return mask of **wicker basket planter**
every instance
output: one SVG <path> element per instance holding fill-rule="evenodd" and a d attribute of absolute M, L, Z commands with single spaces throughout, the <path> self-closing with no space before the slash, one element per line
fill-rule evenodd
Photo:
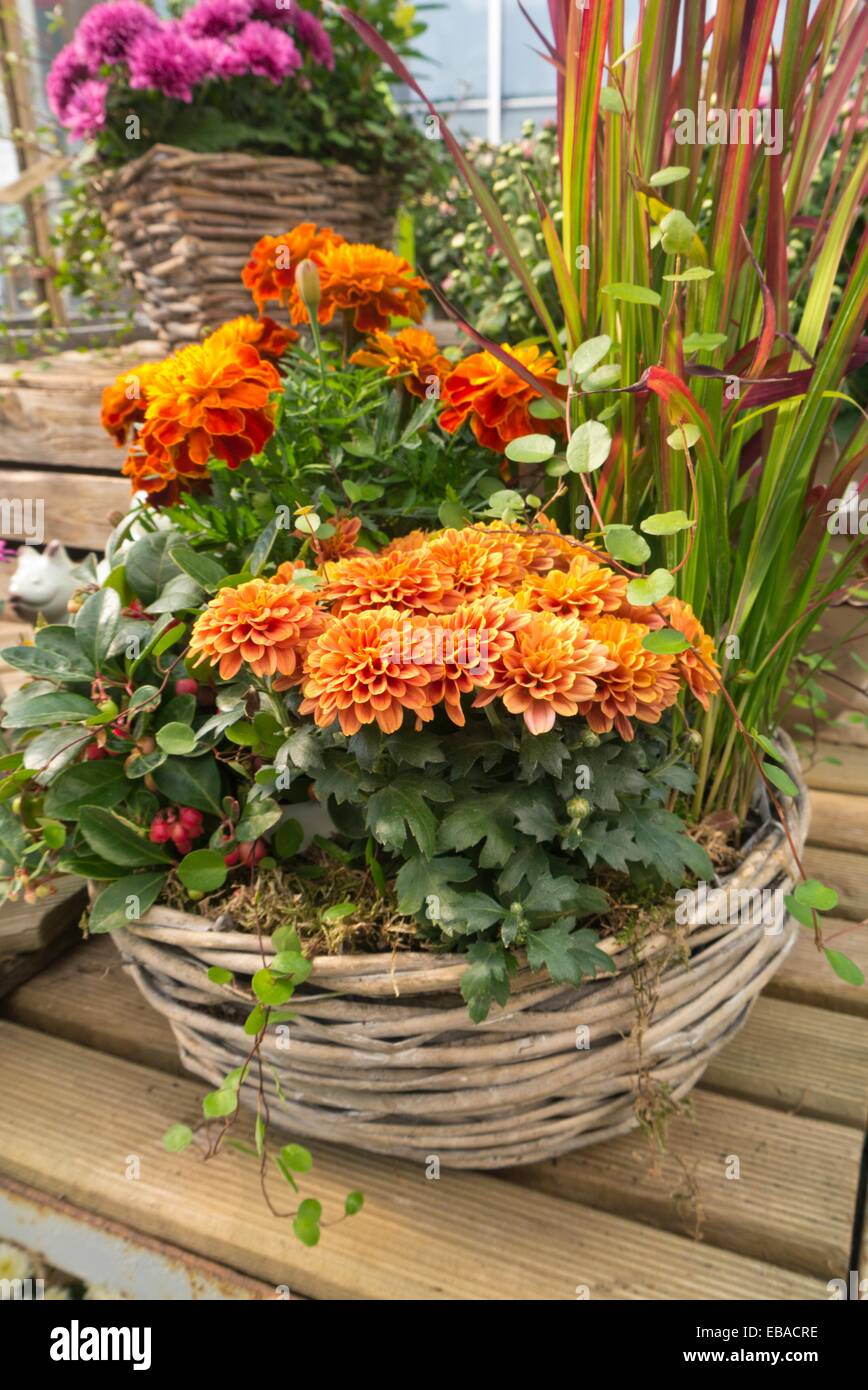
<path fill-rule="evenodd" d="M 367 1150 L 418 1159 L 437 1154 L 444 1166 L 496 1169 L 547 1158 L 627 1131 L 637 1123 L 635 1099 L 656 1082 L 680 1099 L 695 1085 L 710 1059 L 744 1023 L 752 1004 L 792 946 L 798 926 L 790 919 L 776 935 L 761 925 L 686 925 L 646 938 L 639 949 L 604 943 L 617 971 L 576 991 L 524 970 L 514 978 L 511 1000 L 481 1025 L 471 1024 L 457 985 L 467 962 L 463 956 L 417 953 L 316 957 L 310 978 L 294 997 L 290 1008 L 297 1015 L 285 1039 L 266 1037 L 262 1052 L 273 1121 L 296 1135 L 339 1141 Z M 254 998 L 244 982 L 264 963 L 257 938 L 199 917 L 157 906 L 139 923 L 112 936 L 142 993 L 171 1023 L 185 1067 L 215 1084 L 247 1057 L 251 1041 L 240 1026 Z M 759 831 L 741 864 L 721 885 L 730 889 L 759 890 L 792 886 L 791 855 L 779 825 L 769 822 Z M 800 850 L 807 834 L 809 804 L 793 751 L 790 772 L 801 788 L 790 813 L 791 831 Z M 214 964 L 235 972 L 236 987 L 214 986 L 204 972 Z M 277 1100 L 271 1070 L 278 1072 L 285 1103 Z"/>
<path fill-rule="evenodd" d="M 344 165 L 326 167 L 307 159 L 256 156 L 242 153 L 202 154 L 158 144 L 138 159 L 98 177 L 93 187 L 123 270 L 138 291 L 142 310 L 154 334 L 171 348 L 196 339 L 228 319 L 255 311 L 239 277 L 254 243 L 264 234 L 277 234 L 304 220 L 332 226 L 349 240 L 390 244 L 398 200 L 395 188 L 379 177 L 362 174 Z"/>

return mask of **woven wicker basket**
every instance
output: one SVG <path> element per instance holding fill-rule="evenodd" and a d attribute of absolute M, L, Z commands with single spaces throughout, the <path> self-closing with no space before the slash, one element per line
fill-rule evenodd
<path fill-rule="evenodd" d="M 157 144 L 140 158 L 101 175 L 92 185 L 123 270 L 140 295 L 141 307 L 154 334 L 170 347 L 194 340 L 232 317 L 256 311 L 239 277 L 254 244 L 263 234 L 275 235 L 304 220 L 332 226 L 349 240 L 391 244 L 397 205 L 396 188 L 381 177 L 365 175 L 343 165 L 325 167 L 314 161 L 289 157 L 263 157 L 240 153 L 202 154 Z"/>
<path fill-rule="evenodd" d="M 678 1100 L 695 1085 L 709 1060 L 743 1024 L 755 999 L 793 944 L 797 927 L 791 919 L 774 935 L 762 926 L 706 925 L 655 934 L 635 950 L 604 943 L 617 971 L 577 990 L 551 983 L 525 969 L 514 976 L 510 1001 L 480 1025 L 471 1024 L 457 985 L 467 962 L 463 956 L 416 953 L 320 957 L 290 1006 L 296 1017 L 285 1040 L 267 1037 L 262 1047 L 273 1122 L 297 1135 L 338 1141 L 369 1150 L 422 1160 L 437 1154 L 444 1166 L 495 1169 L 550 1157 L 624 1132 L 636 1125 L 636 1098 L 657 1082 Z M 263 962 L 258 941 L 247 932 L 220 929 L 206 919 L 157 906 L 137 924 L 112 935 L 142 993 L 171 1023 L 185 1067 L 216 1085 L 247 1056 L 251 1042 L 240 1026 L 254 999 L 246 983 Z M 745 890 L 788 888 L 792 881 L 791 855 L 779 825 L 768 821 L 724 887 Z M 793 749 L 790 771 L 800 786 L 789 817 L 794 840 L 801 851 L 807 832 L 809 806 Z M 212 964 L 234 972 L 236 986 L 214 986 L 205 977 Z M 283 1100 L 277 1098 L 272 1072 L 278 1073 Z M 253 1100 L 253 1086 L 244 1086 L 241 1098 Z"/>

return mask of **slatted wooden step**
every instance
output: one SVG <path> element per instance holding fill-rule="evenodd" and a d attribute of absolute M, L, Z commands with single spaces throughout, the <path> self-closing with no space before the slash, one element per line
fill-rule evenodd
<path fill-rule="evenodd" d="M 793 948 L 766 988 L 765 996 L 813 1006 L 826 1011 L 845 1013 L 868 1019 L 868 986 L 857 987 L 845 984 L 831 969 L 823 955 L 817 952 L 812 934 L 806 930 L 800 933 Z M 848 935 L 832 943 L 854 960 L 868 981 L 868 930 L 843 919 L 827 917 L 823 928 L 829 939 L 846 930 Z"/>
<path fill-rule="evenodd" d="M 708 1089 L 809 1118 L 831 1120 L 862 1129 L 868 1124 L 868 1025 L 863 1019 L 763 997 L 756 1002 L 747 1024 L 707 1068 L 701 1084 Z M 838 979 L 823 961 L 833 980 Z"/>
<path fill-rule="evenodd" d="M 21 467 L 16 468 L 0 467 L 0 496 L 9 499 L 29 500 L 41 508 L 44 525 L 44 540 L 58 539 L 68 547 L 87 550 L 102 551 L 111 529 L 109 517 L 112 512 L 127 511 L 131 497 L 129 480 L 120 476 L 120 469 L 123 459 L 119 451 L 114 475 L 80 472 L 52 471 Z M 4 534 L 9 540 L 24 539 L 8 531 Z"/>
<path fill-rule="evenodd" d="M 692 1118 L 671 1121 L 665 1155 L 649 1153 L 648 1140 L 633 1134 L 548 1162 L 517 1170 L 508 1175 L 513 1183 L 567 1199 L 575 1199 L 669 1229 L 698 1233 L 709 1244 L 795 1269 L 839 1278 L 848 1267 L 862 1144 L 860 1131 L 772 1111 L 700 1090 L 692 1094 Z M 823 1181 L 823 1175 L 834 1175 L 834 1181 Z"/>
<path fill-rule="evenodd" d="M 809 785 L 812 789 L 831 791 L 855 795 L 868 795 L 868 747 L 851 744 L 845 744 L 823 741 L 818 743 L 812 760 L 809 749 L 802 749 L 806 762 L 806 777 Z"/>
<path fill-rule="evenodd" d="M 12 1058 L 0 1119 L 0 1171 L 50 1194 L 62 1192 L 73 1202 L 269 1282 L 321 1297 L 375 1297 L 391 1299 L 575 1299 L 577 1287 L 587 1286 L 592 1298 L 815 1299 L 826 1297 L 823 1279 L 786 1271 L 568 1201 L 524 1189 L 507 1190 L 498 1178 L 449 1172 L 432 1181 L 419 1166 L 319 1145 L 309 1187 L 322 1199 L 326 1216 L 339 1213 L 345 1191 L 361 1187 L 367 1200 L 363 1214 L 324 1231 L 321 1245 L 309 1251 L 266 1211 L 259 1189 L 256 1163 L 229 1151 L 204 1167 L 193 1154 L 169 1155 L 158 1139 L 168 1120 L 192 1120 L 198 1111 L 201 1087 L 193 1083 L 2 1021 L 0 1043 L 5 1057 Z M 140 1178 L 126 1176 L 130 1154 L 140 1157 Z"/>
<path fill-rule="evenodd" d="M 868 854 L 868 798 L 839 792 L 817 790 L 812 793 L 811 802 L 812 811 L 809 841 L 813 845 L 861 854 Z"/>

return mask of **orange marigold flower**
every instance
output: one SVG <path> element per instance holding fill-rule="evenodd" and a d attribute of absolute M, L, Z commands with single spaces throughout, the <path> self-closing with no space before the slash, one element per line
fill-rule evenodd
<path fill-rule="evenodd" d="M 379 330 L 370 335 L 367 345 L 357 350 L 349 360 L 358 365 L 383 369 L 388 377 L 401 377 L 408 392 L 424 400 L 432 383 L 441 384 L 452 368 L 452 364 L 440 353 L 435 337 L 426 330 L 415 328 L 404 328 L 393 336 Z"/>
<path fill-rule="evenodd" d="M 443 604 L 450 585 L 449 571 L 433 554 L 429 547 L 413 552 L 389 551 L 377 555 L 366 553 L 325 566 L 326 584 L 321 592 L 335 614 L 389 606 L 409 610 L 438 611 Z"/>
<path fill-rule="evenodd" d="M 582 551 L 576 551 L 567 571 L 551 570 L 543 576 L 530 575 L 515 597 L 516 607 L 533 611 L 550 611 L 563 616 L 574 616 L 589 622 L 604 613 L 617 611 L 626 594 L 627 579 L 596 563 Z"/>
<path fill-rule="evenodd" d="M 116 377 L 115 381 L 104 389 L 102 394 L 101 425 L 114 439 L 117 446 L 122 447 L 133 433 L 133 426 L 144 419 L 147 402 L 148 384 L 162 363 L 146 362 L 130 368 Z"/>
<path fill-rule="evenodd" d="M 557 716 L 572 717 L 578 712 L 579 705 L 593 697 L 597 688 L 595 678 L 612 666 L 606 647 L 590 637 L 587 626 L 577 619 L 559 617 L 551 613 L 532 614 L 529 622 L 515 631 L 513 645 L 505 651 L 488 685 L 476 698 L 474 705 L 481 708 L 499 696 L 510 713 L 521 715 L 531 733 L 539 734 L 552 730 Z"/>
<path fill-rule="evenodd" d="M 537 517 L 533 529 L 528 530 L 521 522 L 510 523 L 509 529 L 515 532 L 515 542 L 526 570 L 531 574 L 539 575 L 546 574 L 554 568 L 566 570 L 578 551 L 574 542 L 568 537 L 561 535 L 555 523 L 545 516 Z M 503 530 L 503 522 L 491 523 L 491 530 Z"/>
<path fill-rule="evenodd" d="M 318 316 L 320 323 L 330 323 L 337 309 L 352 314 L 355 328 L 364 334 L 386 329 L 392 317 L 404 317 L 420 322 L 424 314 L 425 304 L 420 292 L 426 288 L 425 280 L 415 275 L 409 263 L 390 251 L 369 244 L 343 243 L 326 245 L 312 257 L 319 269 L 322 295 Z M 308 322 L 308 313 L 296 290 L 289 301 L 292 322 Z"/>
<path fill-rule="evenodd" d="M 441 426 L 449 433 L 455 432 L 469 416 L 474 435 L 483 446 L 502 454 L 510 441 L 523 435 L 551 428 L 560 429 L 559 422 L 536 420 L 529 414 L 529 405 L 541 395 L 491 353 L 484 351 L 467 356 L 453 369 L 443 384 L 442 401 L 445 407 L 439 418 Z M 555 386 L 558 369 L 554 356 L 535 345 L 510 346 L 500 345 L 537 377 Z"/>
<path fill-rule="evenodd" d="M 183 348 L 159 367 L 149 385 L 145 419 L 140 442 L 147 453 L 170 456 L 179 474 L 203 469 L 213 456 L 223 460 L 232 468 L 261 450 L 273 432 L 276 403 L 270 397 L 280 386 L 280 377 L 272 364 L 263 360 L 250 344 L 220 342 L 213 339 Z"/>
<path fill-rule="evenodd" d="M 343 734 L 352 735 L 365 725 L 375 722 L 384 733 L 394 733 L 401 727 L 405 711 L 410 709 L 418 721 L 428 721 L 434 716 L 428 692 L 430 671 L 406 653 L 400 636 L 408 614 L 386 607 L 371 611 L 351 611 L 331 620 L 311 643 L 306 656 L 301 714 L 313 714 L 316 724 L 324 728 L 339 720 Z"/>
<path fill-rule="evenodd" d="M 208 485 L 207 470 L 196 470 L 183 474 L 177 471 L 170 457 L 165 454 L 148 454 L 134 444 L 131 448 L 122 468 L 122 473 L 130 478 L 133 493 L 146 493 L 148 504 L 159 507 L 173 505 L 178 501 L 182 493 L 199 490 Z"/>
<path fill-rule="evenodd" d="M 707 710 L 710 696 L 716 694 L 720 687 L 720 671 L 714 656 L 715 647 L 712 639 L 705 631 L 689 604 L 671 595 L 660 602 L 659 606 L 666 614 L 671 625 L 682 633 L 696 651 L 689 650 L 678 654 L 676 659 L 682 675 L 692 694 Z"/>
<path fill-rule="evenodd" d="M 282 357 L 290 345 L 298 340 L 300 336 L 295 330 L 281 325 L 267 315 L 256 318 L 251 315 L 243 315 L 225 323 L 205 339 L 205 343 L 235 344 L 246 343 L 254 347 L 261 356 L 276 361 Z"/>
<path fill-rule="evenodd" d="M 316 606 L 316 595 L 293 584 L 256 578 L 236 588 L 227 587 L 220 590 L 194 624 L 189 647 L 194 664 L 204 661 L 217 666 L 222 679 L 231 680 L 245 663 L 255 675 L 283 677 L 275 685 L 284 687 L 301 679 L 301 660 L 307 643 L 322 630 L 326 618 Z"/>
<path fill-rule="evenodd" d="M 321 540 L 316 532 L 312 537 L 312 547 L 319 565 L 359 556 L 364 556 L 370 553 L 355 543 L 361 528 L 361 518 L 336 515 L 331 517 L 329 523 L 333 529 L 333 534 Z M 295 532 L 304 539 L 308 538 L 305 533 Z"/>
<path fill-rule="evenodd" d="M 500 533 L 466 527 L 460 530 L 447 529 L 433 536 L 428 545 L 429 552 L 448 574 L 448 593 L 444 599 L 444 607 L 452 608 L 467 600 L 490 595 L 496 596 L 498 590 L 513 588 L 522 581 L 524 574 L 520 548 L 513 536 L 500 529 Z"/>
<path fill-rule="evenodd" d="M 645 626 L 606 614 L 589 625 L 589 634 L 607 649 L 612 666 L 597 677 L 597 689 L 592 699 L 579 704 L 579 713 L 585 716 L 591 729 L 598 734 L 608 732 L 614 727 L 624 741 L 632 741 L 634 734 L 631 717 L 650 723 L 657 723 L 665 710 L 677 701 L 680 689 L 677 667 L 673 656 L 652 653 L 643 648 L 642 642 L 648 630 Z"/>
<path fill-rule="evenodd" d="M 317 254 L 329 245 L 342 244 L 344 239 L 330 228 L 319 228 L 313 223 L 302 223 L 278 236 L 263 236 L 252 249 L 249 261 L 242 272 L 242 282 L 251 293 L 259 312 L 268 301 L 276 300 L 286 305 L 295 292 L 295 269 L 301 260 L 316 259 Z"/>
<path fill-rule="evenodd" d="M 509 598 L 495 598 L 490 596 L 464 604 L 449 613 L 415 620 L 413 655 L 431 668 L 430 702 L 435 705 L 442 702 L 448 717 L 458 727 L 464 726 L 465 718 L 460 696 L 490 683 L 506 652 L 513 644 L 513 633 L 531 620 L 529 614 L 523 614 L 514 609 Z"/>

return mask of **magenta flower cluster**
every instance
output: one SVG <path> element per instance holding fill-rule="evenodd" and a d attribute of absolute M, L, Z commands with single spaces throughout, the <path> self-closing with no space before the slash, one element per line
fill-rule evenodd
<path fill-rule="evenodd" d="M 124 84 L 135 90 L 157 91 L 172 100 L 191 103 L 196 88 L 207 82 L 257 76 L 279 86 L 302 69 L 304 58 L 331 71 L 335 63 L 330 40 L 320 20 L 294 0 L 200 0 L 178 20 L 160 20 L 151 8 L 137 0 L 109 0 L 95 6 L 84 15 L 73 41 L 62 49 L 52 65 L 45 87 L 50 108 L 63 126 L 76 138 L 90 138 L 106 126 L 107 102 L 112 82 Z"/>

